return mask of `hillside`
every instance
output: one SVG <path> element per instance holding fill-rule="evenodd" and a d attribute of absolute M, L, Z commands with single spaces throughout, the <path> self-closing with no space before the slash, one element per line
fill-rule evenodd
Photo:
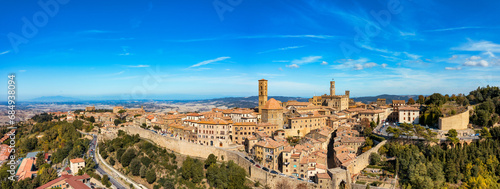
<path fill-rule="evenodd" d="M 391 103 L 392 100 L 403 100 L 408 101 L 409 98 L 413 98 L 414 100 L 418 99 L 418 95 L 395 95 L 384 94 L 376 96 L 361 97 L 357 97 L 351 98 L 355 101 L 360 101 L 364 103 L 374 102 L 375 101 L 379 98 L 386 99 L 387 104 L 388 103 Z"/>

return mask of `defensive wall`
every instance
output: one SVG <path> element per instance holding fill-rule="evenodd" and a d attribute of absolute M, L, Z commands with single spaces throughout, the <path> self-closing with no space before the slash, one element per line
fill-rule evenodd
<path fill-rule="evenodd" d="M 236 151 L 232 151 L 221 148 L 201 145 L 185 141 L 167 137 L 165 137 L 147 130 L 140 128 L 131 126 L 129 127 L 122 127 L 118 129 L 132 135 L 138 134 L 142 138 L 148 139 L 160 146 L 172 151 L 185 155 L 203 158 L 208 158 L 209 154 L 213 154 L 219 158 L 217 159 L 227 161 L 231 160 L 241 167 L 245 169 L 250 178 L 264 185 L 268 184 L 271 188 L 275 188 L 276 183 L 284 180 L 290 184 L 294 188 L 300 184 L 306 184 L 310 188 L 314 188 L 316 184 L 289 178 L 270 173 L 256 167 L 245 158 L 244 154 Z"/>
<path fill-rule="evenodd" d="M 356 157 L 356 159 L 346 168 L 348 169 L 343 169 L 339 167 L 330 169 L 328 171 L 329 174 L 332 179 L 332 189 L 341 188 L 339 187 L 343 181 L 344 185 L 345 183 L 346 188 L 350 188 L 355 181 L 352 181 L 351 177 L 360 173 L 365 167 L 369 165 L 369 158 L 371 153 L 378 153 L 379 148 L 386 144 L 388 140 L 384 140 L 369 150 Z"/>
<path fill-rule="evenodd" d="M 449 130 L 453 129 L 458 130 L 464 130 L 468 128 L 469 122 L 470 111 L 473 107 L 469 106 L 466 111 L 458 114 L 447 117 L 440 117 L 439 120 L 439 129 L 442 130 Z"/>

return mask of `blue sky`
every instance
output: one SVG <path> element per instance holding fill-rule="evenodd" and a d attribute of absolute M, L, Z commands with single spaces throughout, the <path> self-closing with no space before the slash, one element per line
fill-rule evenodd
<path fill-rule="evenodd" d="M 0 10 L 0 75 L 17 74 L 18 99 L 23 100 L 44 96 L 62 95 L 83 98 L 157 98 L 180 99 L 257 95 L 257 80 L 263 78 L 269 79 L 269 95 L 298 96 L 306 97 L 327 93 L 330 79 L 334 78 L 337 83 L 337 94 L 349 89 L 352 96 L 366 96 L 382 94 L 431 94 L 437 91 L 444 94 L 467 93 L 479 86 L 500 85 L 500 16 L 500 1 L 325 1 L 247 1 L 206 0 L 166 1 L 112 1 L 42 0 L 48 7 L 35 1 L 20 0 L 16 1 L 3 1 Z M 6 84 L 2 85 L 0 97 L 6 98 Z M 0 82 L 7 83 L 6 76 Z"/>

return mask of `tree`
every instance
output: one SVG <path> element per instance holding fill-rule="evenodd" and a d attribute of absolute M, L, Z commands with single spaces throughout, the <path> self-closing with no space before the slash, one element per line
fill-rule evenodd
<path fill-rule="evenodd" d="M 136 153 L 134 149 L 131 148 L 129 149 L 121 156 L 121 161 L 119 162 L 121 162 L 123 167 L 125 167 L 129 166 L 130 162 L 136 157 Z"/>
<path fill-rule="evenodd" d="M 94 123 L 95 121 L 94 115 L 93 117 L 92 115 L 89 119 L 89 122 Z"/>
<path fill-rule="evenodd" d="M 408 104 L 411 105 L 415 104 L 415 100 L 413 98 L 409 98 L 408 100 Z"/>
<path fill-rule="evenodd" d="M 217 159 L 215 155 L 214 154 L 210 154 L 206 160 L 205 161 L 205 168 L 209 167 L 211 164 L 215 164 Z"/>
<path fill-rule="evenodd" d="M 479 132 L 480 133 L 480 137 L 486 139 L 492 138 L 492 136 L 489 131 L 487 127 L 483 127 Z"/>
<path fill-rule="evenodd" d="M 376 127 L 377 125 L 373 120 L 371 123 L 370 121 L 370 126 L 372 129 Z"/>
<path fill-rule="evenodd" d="M 156 180 L 156 173 L 153 169 L 149 169 L 146 174 L 146 181 L 150 184 L 154 183 Z"/>
<path fill-rule="evenodd" d="M 132 174 L 132 175 L 137 176 L 141 175 L 140 174 L 140 172 L 142 165 L 142 164 L 139 159 L 140 158 L 134 158 L 131 162 L 129 168 Z"/>
<path fill-rule="evenodd" d="M 370 165 L 378 165 L 380 163 L 381 159 L 379 154 L 372 152 L 369 157 Z"/>
<path fill-rule="evenodd" d="M 386 130 L 388 134 L 392 134 L 394 136 L 391 136 L 395 139 L 399 138 L 402 133 L 402 131 L 398 128 L 388 127 Z"/>
<path fill-rule="evenodd" d="M 164 189 L 170 189 L 175 188 L 175 184 L 173 179 L 167 178 L 164 183 L 163 185 Z"/>
<path fill-rule="evenodd" d="M 447 136 L 447 141 L 449 141 L 453 143 L 454 144 L 458 143 L 459 141 L 458 137 L 457 139 L 458 134 L 456 130 L 454 129 L 452 129 L 448 131 Z"/>
<path fill-rule="evenodd" d="M 109 159 L 109 163 L 113 166 L 114 166 L 116 162 L 115 161 L 113 157 L 110 157 Z"/>
<path fill-rule="evenodd" d="M 45 159 L 44 152 L 39 152 L 36 156 L 36 164 L 37 168 L 40 168 L 44 163 L 45 165 Z"/>
<path fill-rule="evenodd" d="M 114 125 L 117 126 L 122 122 L 118 119 L 115 119 L 114 121 Z"/>
<path fill-rule="evenodd" d="M 442 95 L 438 93 L 435 93 L 428 97 L 428 98 L 425 102 L 425 104 L 429 105 L 431 104 L 435 105 L 439 107 L 446 103 L 446 98 Z"/>
<path fill-rule="evenodd" d="M 101 180 L 101 183 L 107 187 L 109 187 L 107 188 L 111 187 L 112 184 L 110 183 L 108 175 L 104 175 Z"/>
<path fill-rule="evenodd" d="M 147 167 L 144 165 L 142 165 L 140 169 L 140 174 L 141 178 L 145 178 L 147 171 Z"/>
<path fill-rule="evenodd" d="M 42 185 L 48 182 L 57 178 L 57 171 L 54 169 L 50 167 L 48 168 L 43 168 L 39 170 L 38 171 L 40 185 Z"/>
<path fill-rule="evenodd" d="M 423 95 L 419 95 L 418 98 L 419 99 L 415 102 L 419 104 L 424 104 L 425 100 L 425 97 Z"/>

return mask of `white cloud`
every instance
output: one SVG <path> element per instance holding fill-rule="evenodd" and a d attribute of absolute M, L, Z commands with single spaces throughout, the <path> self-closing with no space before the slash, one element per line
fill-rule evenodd
<path fill-rule="evenodd" d="M 298 65 L 302 64 L 306 64 L 310 63 L 315 62 L 322 58 L 322 56 L 307 56 L 309 57 L 304 57 L 300 59 L 296 59 L 291 61 L 292 64 L 298 64 Z"/>
<path fill-rule="evenodd" d="M 498 44 L 488 41 L 481 41 L 477 42 L 471 41 L 459 47 L 453 48 L 452 47 L 453 50 L 468 51 L 476 51 L 491 52 L 496 53 L 500 52 L 500 44 Z"/>
<path fill-rule="evenodd" d="M 279 51 L 283 51 L 287 50 L 301 48 L 305 46 L 288 46 L 290 47 L 286 47 L 275 49 L 269 50 L 257 53 L 260 54 L 274 52 Z"/>
<path fill-rule="evenodd" d="M 283 63 L 290 62 L 289 60 L 274 60 L 271 62 L 279 62 Z"/>
<path fill-rule="evenodd" d="M 282 71 L 284 70 L 280 67 L 279 69 L 278 67 L 278 70 Z"/>
<path fill-rule="evenodd" d="M 225 60 L 231 58 L 229 57 L 218 57 L 218 58 L 210 60 L 206 60 L 193 65 L 188 68 L 191 68 L 198 67 L 204 65 L 220 61 Z"/>
<path fill-rule="evenodd" d="M 324 61 L 320 64 L 323 65 L 328 65 L 328 62 Z"/>
<path fill-rule="evenodd" d="M 402 52 L 408 57 L 414 59 L 418 59 L 422 56 L 419 56 L 421 55 L 411 54 L 407 52 Z"/>
<path fill-rule="evenodd" d="M 459 67 L 445 67 L 445 70 L 460 70 L 463 68 Z"/>
<path fill-rule="evenodd" d="M 403 36 L 415 36 L 416 35 L 415 32 L 407 32 L 399 31 L 400 35 Z"/>
<path fill-rule="evenodd" d="M 462 65 L 467 66 L 474 66 L 485 67 L 489 66 L 489 64 L 486 60 L 472 61 L 474 60 L 469 60 L 467 61 Z"/>
<path fill-rule="evenodd" d="M 458 55 L 453 55 L 453 56 L 449 58 L 449 60 L 453 60 L 458 58 Z"/>
<path fill-rule="evenodd" d="M 125 56 L 132 55 L 128 52 L 123 53 L 119 54 L 121 56 Z"/>
<path fill-rule="evenodd" d="M 385 68 L 389 65 L 385 63 L 381 64 L 382 69 L 383 68 Z"/>
<path fill-rule="evenodd" d="M 150 67 L 150 65 L 131 65 L 126 67 L 135 68 L 139 68 Z"/>
<path fill-rule="evenodd" d="M 2 55 L 12 52 L 10 50 L 6 50 L 8 51 L 0 52 L 0 55 Z"/>
<path fill-rule="evenodd" d="M 479 56 L 472 56 L 468 59 L 473 60 L 478 60 L 482 58 Z"/>
<path fill-rule="evenodd" d="M 369 60 L 365 58 L 361 58 L 356 60 L 352 59 L 342 59 L 337 61 L 341 63 L 342 64 L 337 65 L 333 65 L 332 68 L 337 69 L 343 69 L 350 68 L 354 70 L 361 70 L 367 68 L 371 68 L 376 66 L 379 65 L 373 62 L 369 62 Z"/>
<path fill-rule="evenodd" d="M 292 68 L 299 68 L 299 65 L 295 64 L 290 64 L 292 65 L 286 65 L 286 67 L 294 69 Z"/>

